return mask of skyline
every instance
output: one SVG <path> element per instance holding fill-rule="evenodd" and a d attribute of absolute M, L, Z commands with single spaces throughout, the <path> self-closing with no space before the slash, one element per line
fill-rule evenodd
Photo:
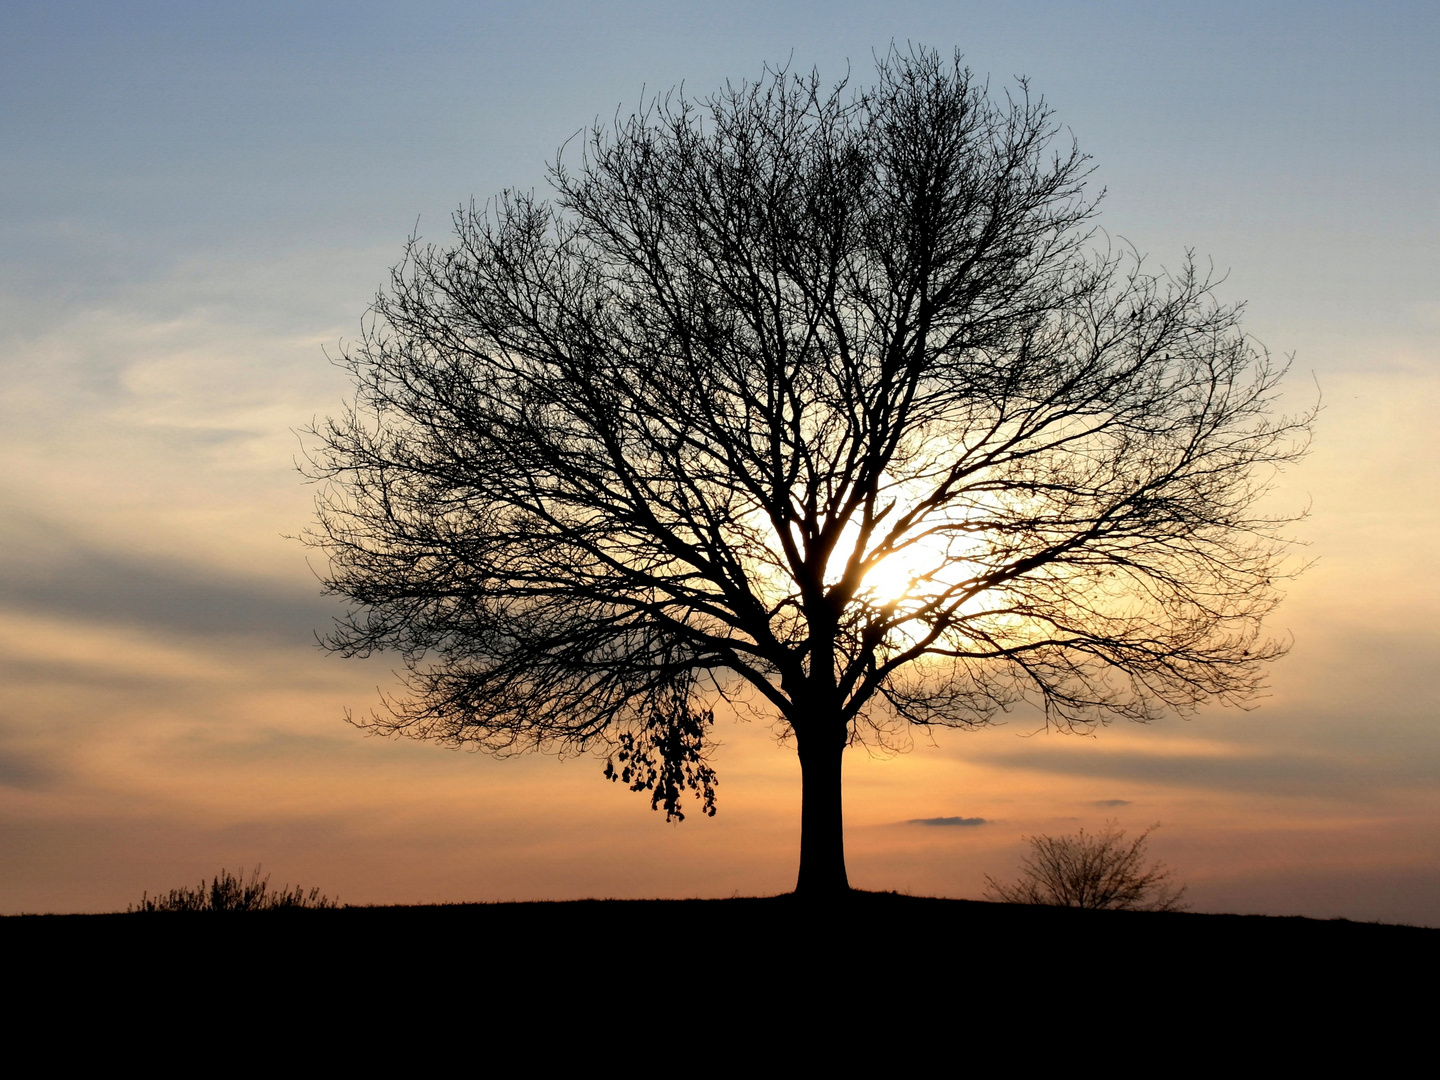
<path fill-rule="evenodd" d="M 310 642 L 333 613 L 295 540 L 313 515 L 292 431 L 336 408 L 347 388 L 323 352 L 355 337 L 361 314 L 412 230 L 443 244 L 451 209 L 509 186 L 542 189 L 544 162 L 579 128 L 674 83 L 699 94 L 789 57 L 829 78 L 849 57 L 858 85 L 890 39 L 958 48 L 999 86 L 1026 72 L 1094 160 L 1105 229 L 1172 267 L 1188 246 L 1229 274 L 1220 297 L 1248 302 L 1246 329 L 1278 355 L 1295 353 L 1286 404 L 1324 403 L 1311 458 L 1282 478 L 1276 505 L 1312 507 L 1295 531 L 1317 563 L 1291 586 L 1273 628 L 1295 640 L 1254 712 L 1208 708 L 1193 722 L 1108 726 L 1093 739 L 1038 735 L 1025 715 L 994 731 L 949 734 L 888 762 L 847 755 L 847 842 L 854 885 L 976 897 L 983 874 L 1011 875 L 1026 835 L 1118 821 L 1133 832 L 1161 820 L 1151 846 L 1187 882 L 1197 910 L 1260 910 L 1440 923 L 1434 601 L 1440 340 L 1434 47 L 1440 20 L 1423 5 L 1224 7 L 1225 18 L 1102 4 L 1083 19 L 1066 5 L 897 5 L 882 16 L 856 5 L 771 15 L 754 6 L 438 5 L 310 6 L 299 20 L 272 5 L 234 13 L 161 4 L 5 6 L 18 29 L 5 43 L 0 311 L 5 506 L 0 621 L 8 694 L 0 730 L 1 910 L 102 910 L 245 863 L 353 902 L 758 893 L 788 890 L 798 836 L 798 768 L 759 722 L 721 727 L 719 816 L 668 827 L 642 798 L 602 781 L 600 760 L 492 759 L 364 737 L 340 718 L 373 707 L 393 664 L 323 657 Z M 1086 63 L 1087 52 L 1130 59 L 1118 72 Z M 987 819 L 970 828 L 912 824 L 947 817 Z"/>

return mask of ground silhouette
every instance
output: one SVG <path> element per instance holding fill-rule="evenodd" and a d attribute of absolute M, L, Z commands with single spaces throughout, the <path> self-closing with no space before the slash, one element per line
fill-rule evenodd
<path fill-rule="evenodd" d="M 1440 930 L 1300 918 L 1070 909 L 857 892 L 827 903 L 788 896 L 718 900 L 605 900 L 244 912 L 11 917 L 0 919 L 0 948 L 17 1002 L 8 1016 L 16 1033 L 56 1028 L 56 1060 L 96 1047 L 111 1061 L 284 1061 L 288 1068 L 396 1065 L 403 1075 L 486 1065 L 511 1072 L 575 1065 L 588 1069 L 610 1056 L 639 1060 L 636 1067 L 755 1073 L 808 1069 L 886 1075 L 932 1069 L 1090 1062 L 1103 1070 L 1117 1051 L 1155 1061 L 1292 1062 L 1353 1047 L 1379 1072 L 1427 1048 L 1430 997 L 1423 991 L 1440 956 Z"/>
<path fill-rule="evenodd" d="M 1276 916 L 1089 910 L 855 891 L 841 899 L 811 903 L 793 895 L 713 900 L 602 900 L 295 909 L 252 912 L 13 916 L 0 919 L 0 944 L 16 971 L 57 969 L 99 977 L 156 969 L 183 970 L 203 957 L 233 957 L 248 969 L 349 972 L 364 984 L 395 968 L 469 970 L 510 983 L 621 980 L 616 992 L 625 993 L 625 975 L 649 969 L 656 978 L 727 983 L 773 977 L 820 976 L 846 984 L 898 979 L 916 990 L 984 969 L 994 977 L 1024 971 L 1037 980 L 1137 977 L 1168 971 L 1187 979 L 1210 972 L 1259 977 L 1272 984 L 1335 979 L 1345 970 L 1373 979 L 1440 960 L 1440 929 Z"/>

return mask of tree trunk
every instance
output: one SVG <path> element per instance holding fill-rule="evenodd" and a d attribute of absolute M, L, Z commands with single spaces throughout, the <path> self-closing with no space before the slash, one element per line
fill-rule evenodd
<path fill-rule="evenodd" d="M 849 890 L 844 854 L 841 779 L 845 739 L 821 728 L 807 737 L 797 735 L 798 749 L 802 772 L 802 824 L 800 866 L 795 893 L 811 898 L 844 894 Z"/>

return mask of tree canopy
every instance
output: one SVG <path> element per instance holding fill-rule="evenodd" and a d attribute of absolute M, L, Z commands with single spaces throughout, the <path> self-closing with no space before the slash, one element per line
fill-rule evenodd
<path fill-rule="evenodd" d="M 396 649 L 408 663 L 408 688 L 367 722 L 380 729 L 503 754 L 533 749 L 606 753 L 608 770 L 678 817 L 687 787 L 713 812 L 715 779 L 705 749 L 717 702 L 741 698 L 772 713 L 795 739 L 805 777 L 800 889 L 845 888 L 839 774 L 846 745 L 903 740 L 906 727 L 974 727 L 1025 701 L 1062 727 L 1247 699 L 1280 646 L 1261 637 L 1261 621 L 1278 600 L 1283 523 L 1256 506 L 1275 470 L 1301 454 L 1309 418 L 1273 414 L 1281 367 L 1239 329 L 1239 306 L 1220 303 L 1191 258 L 1174 273 L 1153 273 L 1094 229 L 1089 163 L 1026 84 L 998 96 L 954 59 L 918 48 L 881 57 L 874 86 L 857 91 L 778 68 L 702 100 L 670 94 L 587 134 L 577 162 L 551 166 L 552 199 L 511 191 L 457 213 L 448 247 L 412 240 L 342 362 L 355 380 L 354 400 L 316 431 L 310 473 L 324 482 L 312 541 L 329 553 L 326 587 L 352 604 L 327 644 L 347 656 Z"/>

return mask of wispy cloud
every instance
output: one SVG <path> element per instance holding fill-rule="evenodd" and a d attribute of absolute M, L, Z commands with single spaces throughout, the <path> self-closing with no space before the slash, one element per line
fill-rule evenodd
<path fill-rule="evenodd" d="M 305 648 L 313 643 L 313 631 L 327 631 L 341 606 L 321 596 L 318 581 L 305 586 L 264 577 L 247 577 L 225 569 L 203 566 L 132 550 L 105 550 L 67 532 L 62 523 L 34 520 L 15 523 L 3 531 L 6 553 L 0 561 L 0 611 L 93 624 L 133 627 L 168 636 L 232 639 L 239 637 L 271 639 L 277 645 Z"/>
<path fill-rule="evenodd" d="M 1284 794 L 1310 794 L 1359 793 L 1380 786 L 1429 786 L 1438 762 L 1434 746 L 1417 750 L 1415 759 L 1399 760 L 1384 753 L 1292 748 L 1289 753 L 1245 752 L 1233 756 L 1149 753 L 1123 751 L 1082 753 L 1069 748 L 1029 747 L 1023 751 L 985 756 L 986 762 L 1011 768 L 1059 775 L 1144 783 L 1177 789 Z M 1119 806 L 1124 802 L 1103 801 L 1097 806 Z"/>
<path fill-rule="evenodd" d="M 989 824 L 989 820 L 982 817 L 970 817 L 949 816 L 945 817 L 938 817 L 910 819 L 906 824 L 933 826 L 977 826 Z"/>
<path fill-rule="evenodd" d="M 0 785 L 22 788 L 38 788 L 48 785 L 55 775 L 56 769 L 51 761 L 42 759 L 37 755 L 12 750 L 0 747 Z"/>

